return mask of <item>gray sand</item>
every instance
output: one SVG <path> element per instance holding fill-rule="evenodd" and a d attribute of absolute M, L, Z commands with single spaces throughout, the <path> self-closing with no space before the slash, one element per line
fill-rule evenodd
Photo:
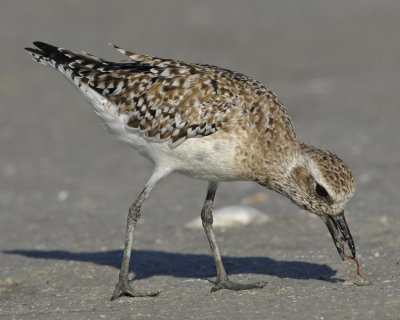
<path fill-rule="evenodd" d="M 2 1 L 0 8 L 0 32 L 1 48 L 0 73 L 0 319 L 348 319 L 399 319 L 400 301 L 399 213 L 400 195 L 399 83 L 400 71 L 400 2 L 396 0 L 312 1 L 149 1 L 136 4 L 132 1 Z M 253 205 L 270 216 L 268 224 L 216 231 L 227 271 L 235 281 L 267 281 L 268 285 L 262 290 L 237 292 L 223 291 L 210 293 L 216 274 L 204 232 L 186 229 L 185 224 L 199 215 L 207 183 L 173 175 L 158 185 L 143 208 L 143 215 L 137 228 L 133 267 L 139 288 L 161 289 L 161 295 L 154 298 L 123 298 L 110 302 L 121 260 L 127 210 L 151 173 L 152 165 L 135 151 L 118 142 L 102 128 L 101 123 L 83 97 L 59 74 L 32 61 L 22 48 L 37 40 L 46 41 L 74 50 L 83 50 L 114 59 L 124 59 L 105 44 L 111 41 L 125 48 L 148 54 L 219 65 L 245 73 L 270 85 L 287 107 L 300 139 L 329 149 L 341 156 L 353 171 L 357 184 L 356 194 L 348 206 L 346 216 L 355 241 L 363 274 L 374 282 L 373 287 L 354 286 L 355 266 L 351 261 L 342 262 L 323 223 L 298 209 L 287 200 L 253 183 L 222 183 L 217 193 L 216 206 L 237 205 L 242 198 L 260 192 L 266 192 L 266 201 Z"/>

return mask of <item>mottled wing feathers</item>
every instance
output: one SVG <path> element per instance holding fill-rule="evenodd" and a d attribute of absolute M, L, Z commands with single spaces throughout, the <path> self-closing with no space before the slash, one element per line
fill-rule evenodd
<path fill-rule="evenodd" d="M 207 136 L 214 133 L 222 128 L 237 125 L 228 121 L 227 114 L 234 112 L 241 112 L 245 115 L 251 113 L 253 109 L 270 100 L 281 108 L 285 116 L 286 111 L 273 93 L 259 82 L 239 73 L 209 65 L 193 64 L 167 59 L 152 57 L 127 51 L 113 45 L 118 51 L 129 57 L 130 61 L 126 62 L 111 62 L 90 54 L 85 55 L 77 54 L 65 49 L 53 46 L 40 42 L 34 42 L 38 49 L 27 48 L 35 60 L 43 64 L 51 65 L 62 72 L 79 87 L 83 83 L 88 87 L 104 97 L 116 107 L 119 115 L 123 115 L 128 128 L 139 131 L 144 137 L 156 141 L 170 140 L 172 144 L 176 145 L 188 138 Z"/>
<path fill-rule="evenodd" d="M 221 127 L 225 115 L 224 111 L 233 103 L 216 95 L 213 88 L 208 74 L 200 67 L 167 59 L 153 58 L 142 55 L 137 55 L 140 64 L 149 66 L 149 72 L 133 73 L 126 74 L 124 78 L 118 78 L 114 86 L 116 90 L 109 92 L 103 91 L 102 94 L 119 107 L 119 114 L 127 114 L 129 118 L 127 125 L 132 128 L 140 130 L 146 137 L 157 140 L 171 139 L 174 144 L 181 142 L 188 138 L 206 136 L 215 132 Z M 104 77 L 104 81 L 100 80 L 96 87 L 107 88 L 111 79 Z"/>

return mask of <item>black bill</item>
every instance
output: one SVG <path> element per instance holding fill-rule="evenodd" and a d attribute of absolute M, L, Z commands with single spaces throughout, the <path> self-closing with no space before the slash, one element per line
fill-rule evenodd
<path fill-rule="evenodd" d="M 344 216 L 344 212 L 342 212 L 336 216 L 327 216 L 326 224 L 331 235 L 338 252 L 344 261 L 344 247 L 346 243 L 351 251 L 353 259 L 356 255 L 355 245 L 346 221 Z"/>

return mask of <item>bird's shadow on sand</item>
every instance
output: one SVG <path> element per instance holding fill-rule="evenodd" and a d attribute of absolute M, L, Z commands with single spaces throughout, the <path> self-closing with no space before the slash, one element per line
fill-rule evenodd
<path fill-rule="evenodd" d="M 136 279 L 143 279 L 158 275 L 163 275 L 187 278 L 203 278 L 214 277 L 216 273 L 212 256 L 201 254 L 183 254 L 160 251 L 144 250 L 135 250 L 132 252 L 133 260 L 133 269 Z M 332 277 L 336 274 L 336 271 L 326 265 L 313 263 L 294 261 L 279 261 L 265 257 L 236 257 L 224 256 L 222 258 L 228 274 L 240 274 L 244 273 L 253 274 L 261 274 L 275 276 L 281 278 L 304 279 L 312 279 L 330 282 L 343 282 L 344 280 Z M 40 259 L 66 260 L 71 261 L 89 262 L 101 265 L 110 266 L 119 269 L 121 264 L 122 256 L 122 250 L 111 250 L 107 251 L 75 253 L 66 251 L 52 250 L 6 250 L 2 253 L 20 255 L 31 258 Z"/>

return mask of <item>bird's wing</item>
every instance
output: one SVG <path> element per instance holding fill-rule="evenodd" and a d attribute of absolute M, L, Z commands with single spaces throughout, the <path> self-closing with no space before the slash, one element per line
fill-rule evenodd
<path fill-rule="evenodd" d="M 92 55 L 88 56 L 74 53 L 68 50 L 39 42 L 34 42 L 38 49 L 28 48 L 34 59 L 41 63 L 50 65 L 65 73 L 79 88 L 79 83 L 83 83 L 101 95 L 118 108 L 118 113 L 128 119 L 126 123 L 127 127 L 139 131 L 145 137 L 151 140 L 159 141 L 170 140 L 172 144 L 176 145 L 189 138 L 211 135 L 219 130 L 229 128 L 238 124 L 230 121 L 229 113 L 240 112 L 244 118 L 257 111 L 267 99 L 273 100 L 281 106 L 275 95 L 260 83 L 244 75 L 214 66 L 186 63 L 170 59 L 157 58 L 126 51 L 114 45 L 116 49 L 129 57 L 130 61 L 117 63 L 105 60 Z M 237 119 L 242 117 L 233 117 Z"/>

